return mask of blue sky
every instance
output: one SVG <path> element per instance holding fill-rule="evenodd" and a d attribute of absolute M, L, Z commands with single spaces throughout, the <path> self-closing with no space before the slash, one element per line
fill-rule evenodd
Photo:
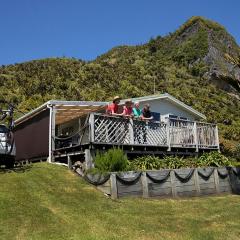
<path fill-rule="evenodd" d="M 0 0 L 1 13 L 0 16 L 0 65 L 20 62 L 49 57 L 74 57 L 89 60 L 93 59 L 115 46 L 122 45 L 134 45 L 147 42 L 150 38 L 159 35 L 165 35 L 175 30 L 190 17 L 195 15 L 202 16 L 220 23 L 233 35 L 239 44 L 240 40 L 239 14 L 240 6 L 240 0 L 170 0 L 166 1 L 156 0 L 88 0 L 84 1 L 80 0 Z"/>

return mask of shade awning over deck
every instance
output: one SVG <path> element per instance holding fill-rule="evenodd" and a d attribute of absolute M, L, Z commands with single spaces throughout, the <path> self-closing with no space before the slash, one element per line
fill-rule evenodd
<path fill-rule="evenodd" d="M 55 109 L 56 124 L 62 124 L 71 120 L 93 112 L 104 110 L 108 103 L 109 102 L 105 102 L 83 101 L 68 101 L 54 100 L 50 100 L 39 107 L 26 114 L 15 121 L 15 124 L 18 125 L 28 120 L 49 108 Z"/>
<path fill-rule="evenodd" d="M 55 106 L 56 114 L 56 125 L 62 124 L 64 123 L 80 117 L 88 114 L 92 112 L 97 112 L 105 109 L 105 105 L 95 106 L 97 105 L 80 105 L 76 106 L 72 105 L 57 105 Z"/>

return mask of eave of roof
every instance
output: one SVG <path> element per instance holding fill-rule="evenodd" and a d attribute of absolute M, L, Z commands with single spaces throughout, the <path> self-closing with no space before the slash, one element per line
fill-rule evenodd
<path fill-rule="evenodd" d="M 49 102 L 50 101 L 46 102 L 40 106 L 25 114 L 16 120 L 15 121 L 15 125 L 17 125 L 23 122 L 27 119 L 34 116 L 39 113 L 45 110 L 45 108 L 46 110 L 49 103 Z"/>

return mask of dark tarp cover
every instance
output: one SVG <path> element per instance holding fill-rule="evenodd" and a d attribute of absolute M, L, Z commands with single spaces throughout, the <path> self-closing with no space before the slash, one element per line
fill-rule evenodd
<path fill-rule="evenodd" d="M 14 135 L 16 146 L 16 160 L 27 160 L 39 158 L 47 158 L 49 153 L 49 109 L 46 109 L 38 114 L 16 126 L 14 130 Z"/>

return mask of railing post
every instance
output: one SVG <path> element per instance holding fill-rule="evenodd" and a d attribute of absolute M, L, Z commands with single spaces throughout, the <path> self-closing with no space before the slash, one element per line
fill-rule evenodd
<path fill-rule="evenodd" d="M 94 142 L 95 139 L 94 138 L 95 134 L 94 133 L 95 130 L 94 129 L 95 125 L 94 127 L 94 115 L 92 112 L 89 117 L 89 138 L 90 142 Z"/>
<path fill-rule="evenodd" d="M 134 122 L 133 124 L 133 120 L 131 117 L 129 120 L 129 134 L 130 138 L 129 141 L 130 139 L 130 144 L 134 144 L 134 131 L 133 126 Z"/>
<path fill-rule="evenodd" d="M 167 119 L 166 127 L 167 143 L 168 148 L 167 151 L 171 151 L 171 146 L 170 131 L 170 121 L 171 120 Z"/>
<path fill-rule="evenodd" d="M 215 139 L 218 151 L 220 152 L 219 139 L 218 131 L 218 127 L 216 123 L 215 130 Z"/>
<path fill-rule="evenodd" d="M 200 151 L 199 150 L 198 142 L 198 138 L 197 134 L 198 136 L 197 129 L 197 123 L 198 122 L 194 121 L 194 127 L 193 125 L 194 135 L 194 141 L 196 148 L 196 152 Z"/>

